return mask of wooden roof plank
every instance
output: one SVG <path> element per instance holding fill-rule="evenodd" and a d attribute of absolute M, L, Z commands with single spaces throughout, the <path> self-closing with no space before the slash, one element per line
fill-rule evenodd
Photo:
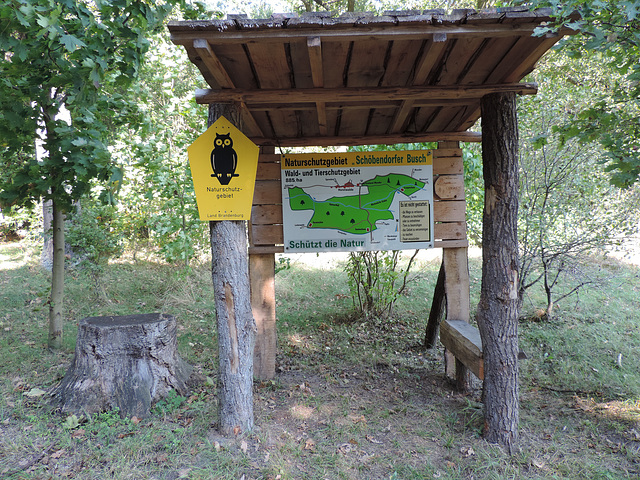
<path fill-rule="evenodd" d="M 527 70 L 531 68 L 544 52 L 553 46 L 561 37 L 544 38 L 538 37 L 520 37 L 514 43 L 512 47 L 503 57 L 492 72 L 485 78 L 485 83 L 502 82 L 506 82 L 508 78 L 512 78 L 517 77 L 522 78 Z"/>
<path fill-rule="evenodd" d="M 444 132 L 455 133 L 473 124 L 479 117 L 479 98 L 489 93 L 511 91 L 521 94 L 535 94 L 535 85 L 517 83 L 532 69 L 542 54 L 560 38 L 533 37 L 532 32 L 550 12 L 532 12 L 520 7 L 483 10 L 459 9 L 448 14 L 444 11 L 399 11 L 377 17 L 370 13 L 347 14 L 337 17 L 327 13 L 299 16 L 284 14 L 268 19 L 250 19 L 245 16 L 233 16 L 224 21 L 170 22 L 169 29 L 175 43 L 184 45 L 191 61 L 196 64 L 213 90 L 197 92 L 198 102 L 240 102 L 251 137 L 284 145 L 332 145 L 382 143 L 402 143 L 422 141 Z"/>
<path fill-rule="evenodd" d="M 423 51 L 422 57 L 417 62 L 414 75 L 411 83 L 414 85 L 423 85 L 429 76 L 434 66 L 438 63 L 437 61 L 444 52 L 445 42 L 436 42 L 432 41 L 428 42 Z M 398 110 L 389 127 L 389 133 L 396 133 L 402 130 L 414 108 L 414 101 L 403 100 L 402 104 Z"/>
<path fill-rule="evenodd" d="M 259 87 L 253 72 L 250 59 L 242 44 L 210 45 L 213 51 L 227 73 L 233 76 L 233 82 L 236 88 L 254 89 Z"/>
<path fill-rule="evenodd" d="M 349 67 L 346 71 L 346 78 L 347 88 L 354 87 L 377 87 L 380 83 L 384 75 L 386 68 L 385 62 L 387 58 L 387 54 L 390 49 L 390 43 L 367 40 L 354 43 L 351 53 Z M 371 120 L 364 121 L 357 118 L 363 114 L 352 110 L 347 110 L 342 112 L 341 125 L 342 132 L 346 135 L 364 135 Z M 366 117 L 369 118 L 374 113 L 371 111 L 366 113 Z"/>
<path fill-rule="evenodd" d="M 193 48 L 201 59 L 203 63 L 207 68 L 209 72 L 213 77 L 218 85 L 222 88 L 235 88 L 235 85 L 224 67 L 212 49 L 206 39 L 196 39 L 193 43 Z"/>
<path fill-rule="evenodd" d="M 253 70 L 260 88 L 257 92 L 265 91 L 263 89 L 280 89 L 289 90 L 293 88 L 293 73 L 290 68 L 286 48 L 289 44 L 285 44 L 275 49 L 263 44 L 251 44 L 246 46 L 253 66 Z M 290 112 L 272 111 L 268 115 L 273 132 L 276 137 L 283 136 L 291 136 L 299 133 L 298 126 L 298 122 L 295 113 Z"/>

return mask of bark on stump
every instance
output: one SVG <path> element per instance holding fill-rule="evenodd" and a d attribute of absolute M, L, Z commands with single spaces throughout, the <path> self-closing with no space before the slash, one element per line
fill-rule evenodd
<path fill-rule="evenodd" d="M 157 313 L 137 315 L 92 317 L 80 320 L 74 358 L 63 380 L 52 392 L 53 401 L 64 411 L 74 413 L 93 413 L 118 408 L 121 416 L 142 418 L 149 415 L 151 404 L 165 397 L 172 388 L 180 395 L 187 395 L 187 382 L 193 369 L 177 353 L 176 319 L 172 316 Z"/>

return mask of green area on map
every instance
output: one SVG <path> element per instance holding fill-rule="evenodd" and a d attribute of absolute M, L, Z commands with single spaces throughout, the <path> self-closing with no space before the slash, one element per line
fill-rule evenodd
<path fill-rule="evenodd" d="M 307 228 L 314 228 L 335 229 L 354 234 L 365 234 L 376 230 L 376 221 L 394 219 L 393 212 L 389 210 L 394 197 L 398 193 L 409 196 L 423 188 L 425 183 L 403 174 L 390 174 L 382 176 L 378 175 L 374 178 L 363 182 L 358 188 L 363 192 L 355 195 L 335 196 L 323 201 L 315 201 L 303 188 L 293 187 L 288 190 L 290 208 L 295 211 L 304 210 L 310 210 L 314 212 L 307 224 Z"/>

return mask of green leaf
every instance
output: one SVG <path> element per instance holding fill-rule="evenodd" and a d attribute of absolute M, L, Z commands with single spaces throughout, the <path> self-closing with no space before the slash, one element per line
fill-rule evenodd
<path fill-rule="evenodd" d="M 69 52 L 73 52 L 77 49 L 81 47 L 86 47 L 86 44 L 75 36 L 69 34 L 61 35 L 60 41 L 65 47 Z"/>
<path fill-rule="evenodd" d="M 38 15 L 37 24 L 46 29 L 47 28 L 49 27 L 51 23 L 49 18 L 42 15 Z"/>
<path fill-rule="evenodd" d="M 64 421 L 62 425 L 64 429 L 71 430 L 77 428 L 80 424 L 78 417 L 74 414 L 71 415 L 66 418 L 65 423 Z"/>

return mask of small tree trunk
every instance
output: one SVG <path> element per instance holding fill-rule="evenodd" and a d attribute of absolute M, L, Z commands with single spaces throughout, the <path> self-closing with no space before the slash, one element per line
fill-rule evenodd
<path fill-rule="evenodd" d="M 53 254 L 52 277 L 49 316 L 49 324 L 48 347 L 53 350 L 57 350 L 62 348 L 63 334 L 63 309 L 65 254 L 64 215 L 55 201 L 52 202 L 53 218 L 52 222 L 53 238 Z"/>
<path fill-rule="evenodd" d="M 51 200 L 43 201 L 43 246 L 41 256 L 41 264 L 44 269 L 51 271 L 53 263 L 53 248 L 52 227 L 53 219 L 52 204 Z"/>
<path fill-rule="evenodd" d="M 518 196 L 518 168 L 517 155 L 518 133 L 514 93 L 503 94 L 489 94 L 482 99 L 483 170 L 485 187 L 485 205 L 483 217 L 483 266 L 481 292 L 477 316 L 483 347 L 485 370 L 484 386 L 485 414 L 485 438 L 489 441 L 504 445 L 511 452 L 517 441 L 519 416 L 518 357 L 518 272 L 519 266 L 517 228 Z"/>
<path fill-rule="evenodd" d="M 253 316 L 250 300 L 250 285 L 249 281 L 246 225 L 244 221 L 219 221 L 210 223 L 210 231 L 212 254 L 212 277 L 215 299 L 218 331 L 219 361 L 218 395 L 219 403 L 219 430 L 224 435 L 243 433 L 252 430 L 254 424 L 253 405 L 253 355 L 257 328 Z M 209 125 L 213 124 L 222 115 L 239 128 L 240 113 L 238 108 L 232 105 L 212 104 L 209 108 Z"/>

